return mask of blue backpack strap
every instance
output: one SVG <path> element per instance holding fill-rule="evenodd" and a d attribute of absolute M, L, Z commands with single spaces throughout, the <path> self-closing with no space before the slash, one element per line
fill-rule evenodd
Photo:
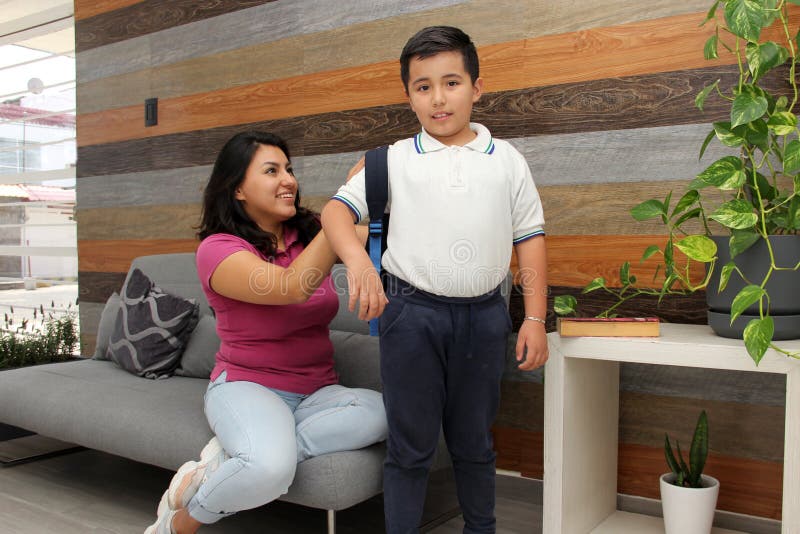
<path fill-rule="evenodd" d="M 377 272 L 381 274 L 381 258 L 385 241 L 384 215 L 388 199 L 388 172 L 387 159 L 388 145 L 368 150 L 365 156 L 365 173 L 366 201 L 370 218 L 368 244 L 370 258 Z M 378 320 L 373 318 L 370 322 L 370 336 L 378 336 Z"/>

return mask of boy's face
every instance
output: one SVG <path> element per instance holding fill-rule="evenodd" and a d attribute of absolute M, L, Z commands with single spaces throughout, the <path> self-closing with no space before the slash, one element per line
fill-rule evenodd
<path fill-rule="evenodd" d="M 465 68 L 462 54 L 457 51 L 447 51 L 422 59 L 416 57 L 410 58 L 408 92 L 410 105 L 424 129 L 433 137 L 445 145 L 463 145 L 474 139 L 475 135 L 469 128 L 470 119 L 473 103 L 478 101 L 482 92 L 483 81 L 479 77 L 473 84 Z"/>

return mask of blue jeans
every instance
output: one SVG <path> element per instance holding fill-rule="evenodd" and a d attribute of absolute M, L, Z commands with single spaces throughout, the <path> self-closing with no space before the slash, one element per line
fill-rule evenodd
<path fill-rule="evenodd" d="M 216 380 L 210 383 L 205 396 L 205 412 L 211 428 L 230 458 L 223 462 L 200 487 L 187 506 L 190 515 L 202 523 L 210 524 L 236 512 L 261 506 L 286 493 L 294 478 L 296 464 L 311 457 L 334 452 L 359 449 L 385 439 L 387 434 L 386 417 L 381 394 L 375 391 L 334 385 L 324 387 L 309 395 L 304 395 L 276 390 L 246 381 L 227 382 L 223 372 Z"/>

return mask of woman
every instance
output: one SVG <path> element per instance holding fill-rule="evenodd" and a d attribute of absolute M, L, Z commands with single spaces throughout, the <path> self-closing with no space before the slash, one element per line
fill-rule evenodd
<path fill-rule="evenodd" d="M 358 449 L 385 439 L 387 430 L 381 394 L 372 390 L 344 388 L 336 383 L 328 325 L 338 310 L 338 298 L 328 274 L 336 258 L 320 228 L 318 216 L 299 205 L 299 192 L 285 141 L 272 134 L 246 131 L 231 138 L 221 150 L 204 193 L 197 266 L 203 289 L 215 313 L 221 345 L 205 398 L 205 413 L 216 436 L 203 450 L 199 462 L 188 462 L 178 470 L 160 504 L 158 518 L 144 534 L 190 533 L 233 513 L 265 504 L 285 493 L 293 480 L 296 464 L 310 457 L 338 451 Z"/>

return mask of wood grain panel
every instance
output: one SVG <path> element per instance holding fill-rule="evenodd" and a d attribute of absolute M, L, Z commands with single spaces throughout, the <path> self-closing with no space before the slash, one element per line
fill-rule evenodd
<path fill-rule="evenodd" d="M 501 398 L 498 416 L 495 421 L 495 426 L 512 428 L 541 433 L 544 427 L 544 385 L 539 383 L 511 381 L 504 379 L 501 385 Z"/>
<path fill-rule="evenodd" d="M 143 0 L 74 0 L 74 16 L 76 21 L 89 18 L 107 12 L 127 7 L 142 1 Z"/>
<path fill-rule="evenodd" d="M 626 302 L 616 309 L 618 315 L 624 317 L 655 316 L 666 322 L 688 324 L 707 324 L 707 307 L 704 291 L 698 291 L 692 294 L 683 296 L 675 295 L 667 295 L 660 304 L 657 297 L 640 296 Z M 555 331 L 557 318 L 553 310 L 553 298 L 559 295 L 572 295 L 578 300 L 578 316 L 593 317 L 617 303 L 617 299 L 607 293 L 598 291 L 582 295 L 582 287 L 550 286 L 548 296 L 547 331 Z M 513 326 L 516 331 L 520 326 L 524 316 L 524 302 L 520 291 L 514 291 L 511 295 L 509 306 Z"/>
<path fill-rule="evenodd" d="M 133 259 L 139 256 L 157 254 L 185 252 L 194 252 L 198 244 L 197 239 L 181 239 L 171 240 L 166 239 L 162 240 L 110 240 L 78 241 L 79 267 L 79 272 L 90 271 L 112 273 L 123 273 L 127 272 Z"/>
<path fill-rule="evenodd" d="M 663 247 L 665 241 L 664 236 L 640 235 L 562 235 L 547 237 L 548 273 L 548 281 L 550 285 L 582 287 L 595 278 L 603 275 L 610 287 L 617 287 L 621 285 L 619 278 L 619 267 L 625 261 L 631 261 L 631 274 L 635 275 L 643 285 L 650 283 L 653 279 L 658 262 L 654 256 L 643 263 L 638 262 L 643 252 L 652 243 Z M 690 273 L 694 280 L 702 279 L 704 272 L 700 269 L 695 267 Z M 512 270 L 516 269 L 515 255 L 511 265 Z M 676 262 L 681 262 L 676 251 Z"/>
<path fill-rule="evenodd" d="M 719 479 L 721 483 L 717 509 L 775 519 L 780 519 L 783 463 L 761 461 L 723 455 L 711 450 L 704 472 Z M 620 443 L 618 455 L 618 493 L 660 499 L 658 479 L 667 469 L 662 447 L 648 447 L 640 445 Z M 523 476 L 539 479 L 543 478 L 543 434 L 529 431 L 495 425 L 493 431 L 498 468 L 521 472 Z"/>
<path fill-rule="evenodd" d="M 82 355 L 93 355 L 96 347 L 96 335 L 92 334 L 88 334 L 80 333 L 80 351 Z"/>
<path fill-rule="evenodd" d="M 670 16 L 699 11 L 705 8 L 705 1 L 693 0 L 679 3 L 660 1 L 650 2 L 646 8 L 628 0 L 603 0 L 576 11 L 567 4 L 547 2 L 547 9 L 541 9 L 543 0 L 528 1 L 512 0 L 496 1 L 478 0 L 467 3 L 425 10 L 425 6 L 413 4 L 418 11 L 306 35 L 298 35 L 264 43 L 264 35 L 253 43 L 234 50 L 152 67 L 145 71 L 124 73 L 80 84 L 78 95 L 79 110 L 84 113 L 137 104 L 153 94 L 162 99 L 327 70 L 333 65 L 342 68 L 396 59 L 406 40 L 420 28 L 430 25 L 447 24 L 463 28 L 475 42 L 484 45 L 530 38 L 544 33 L 555 34 L 597 26 Z M 347 2 L 344 6 L 359 7 L 357 2 Z M 173 39 L 174 47 L 181 48 L 182 44 Z"/>
<path fill-rule="evenodd" d="M 404 0 L 382 0 L 379 5 L 369 0 L 349 0 L 345 2 L 326 1 L 331 5 L 330 9 L 321 8 L 319 0 L 293 0 L 289 2 L 274 2 L 171 28 L 84 51 L 77 56 L 77 80 L 83 82 L 177 62 L 304 34 L 312 34 L 412 12 L 423 11 L 464 2 L 464 0 L 421 0 L 411 3 Z M 139 67 L 131 50 L 144 46 L 152 53 L 146 67 Z"/>
<path fill-rule="evenodd" d="M 668 126 L 658 129 L 654 125 L 704 124 L 725 118 L 726 112 L 710 102 L 703 114 L 693 112 L 693 96 L 706 84 L 720 78 L 732 79 L 731 67 L 716 68 L 583 83 L 565 86 L 537 88 L 485 95 L 482 104 L 475 109 L 474 120 L 488 125 L 496 138 L 511 139 L 532 165 L 538 183 L 672 179 L 694 175 L 705 166 L 696 161 L 696 155 L 709 127 L 698 125 L 688 127 Z M 218 149 L 233 133 L 246 129 L 274 131 L 288 139 L 294 155 L 316 155 L 360 151 L 413 135 L 419 128 L 416 118 L 406 104 L 361 109 L 241 124 L 198 131 L 96 145 L 79 147 L 79 176 L 123 173 L 212 163 Z M 628 95 L 613 102 L 611 97 L 577 98 L 583 94 L 624 94 Z M 705 163 L 726 152 L 717 144 L 712 144 Z M 683 176 L 675 176 L 682 167 L 675 168 L 676 159 L 686 166 Z M 778 93 L 785 92 L 777 75 L 773 79 Z M 596 127 L 611 131 L 607 136 L 592 131 Z M 664 148 L 655 154 L 649 148 L 655 144 Z M 619 158 L 619 150 L 628 150 L 625 158 Z M 580 102 L 567 98 L 562 95 L 574 95 Z M 627 112 L 631 107 L 638 111 L 634 114 Z"/>
<path fill-rule="evenodd" d="M 145 129 L 141 119 L 141 105 L 78 115 L 78 145 L 83 146 L 249 122 L 254 117 L 265 120 L 298 116 L 298 110 L 308 113 L 322 113 L 405 102 L 406 97 L 397 81 L 397 61 L 387 61 L 359 67 L 341 69 L 163 100 L 160 104 L 159 125 Z M 705 67 L 706 63 L 702 56 L 702 47 L 709 31 L 696 29 L 697 14 L 693 14 L 572 34 L 491 45 L 480 50 L 487 93 L 608 78 Z M 665 56 L 653 52 L 668 45 L 672 54 Z M 719 59 L 719 64 L 731 64 L 736 60 L 732 56 Z M 800 7 L 792 12 L 800 21 Z"/>
<path fill-rule="evenodd" d="M 712 450 L 709 454 L 704 472 L 720 480 L 720 491 L 716 509 L 776 519 L 780 519 L 782 492 L 782 463 L 753 460 L 719 454 Z M 649 447 L 632 444 L 622 444 L 619 449 L 618 464 L 618 492 L 620 493 L 660 499 L 658 477 L 668 471 L 664 457 L 663 447 Z"/>
<path fill-rule="evenodd" d="M 689 398 L 771 406 L 784 408 L 786 399 L 786 376 L 780 374 L 731 371 L 672 366 L 622 363 L 620 375 L 620 389 L 634 393 L 648 393 L 654 395 Z"/>
<path fill-rule="evenodd" d="M 226 141 L 236 133 L 246 130 L 259 130 L 271 132 L 284 138 L 290 147 L 292 157 L 304 154 L 302 141 L 305 126 L 301 120 L 293 119 L 281 121 L 267 121 L 235 126 L 215 128 L 197 132 L 184 133 L 154 138 L 148 138 L 109 144 L 78 148 L 78 178 L 110 174 L 120 174 L 141 171 L 153 171 L 211 164 Z"/>
<path fill-rule="evenodd" d="M 682 398 L 675 395 L 661 396 L 646 393 L 622 392 L 620 396 L 620 442 L 656 447 L 663 446 L 665 432 L 685 446 L 687 452 L 697 418 L 702 409 L 707 411 L 709 422 L 709 447 L 717 453 L 730 456 L 775 462 L 783 462 L 784 426 L 785 407 L 719 401 L 689 397 Z"/>
<path fill-rule="evenodd" d="M 182 204 L 178 205 L 170 205 L 98 208 L 92 209 L 80 209 L 75 212 L 78 225 L 78 240 L 128 240 L 157 239 L 182 240 L 195 238 L 200 219 L 200 204 Z"/>
<path fill-rule="evenodd" d="M 167 2 L 160 0 L 146 0 L 112 10 L 97 14 L 89 18 L 79 18 L 75 23 L 76 49 L 78 53 L 91 49 L 174 27 L 214 17 L 274 1 L 275 0 L 216 0 L 212 2 L 198 2 L 191 0 L 171 0 Z"/>
<path fill-rule="evenodd" d="M 82 209 L 160 205 L 169 204 L 201 204 L 202 194 L 211 172 L 212 166 L 206 166 L 189 167 L 128 174 L 84 177 L 80 179 L 77 191 L 77 205 Z"/>
<path fill-rule="evenodd" d="M 495 450 L 497 454 L 496 463 L 496 468 L 520 472 L 523 477 L 542 479 L 544 470 L 543 465 L 543 433 L 506 427 L 496 424 L 492 429 Z"/>
<path fill-rule="evenodd" d="M 84 303 L 91 304 L 104 304 L 110 295 L 115 292 L 119 292 L 125 279 L 127 272 L 111 272 L 107 273 L 101 272 L 79 271 L 79 297 L 82 307 Z"/>

